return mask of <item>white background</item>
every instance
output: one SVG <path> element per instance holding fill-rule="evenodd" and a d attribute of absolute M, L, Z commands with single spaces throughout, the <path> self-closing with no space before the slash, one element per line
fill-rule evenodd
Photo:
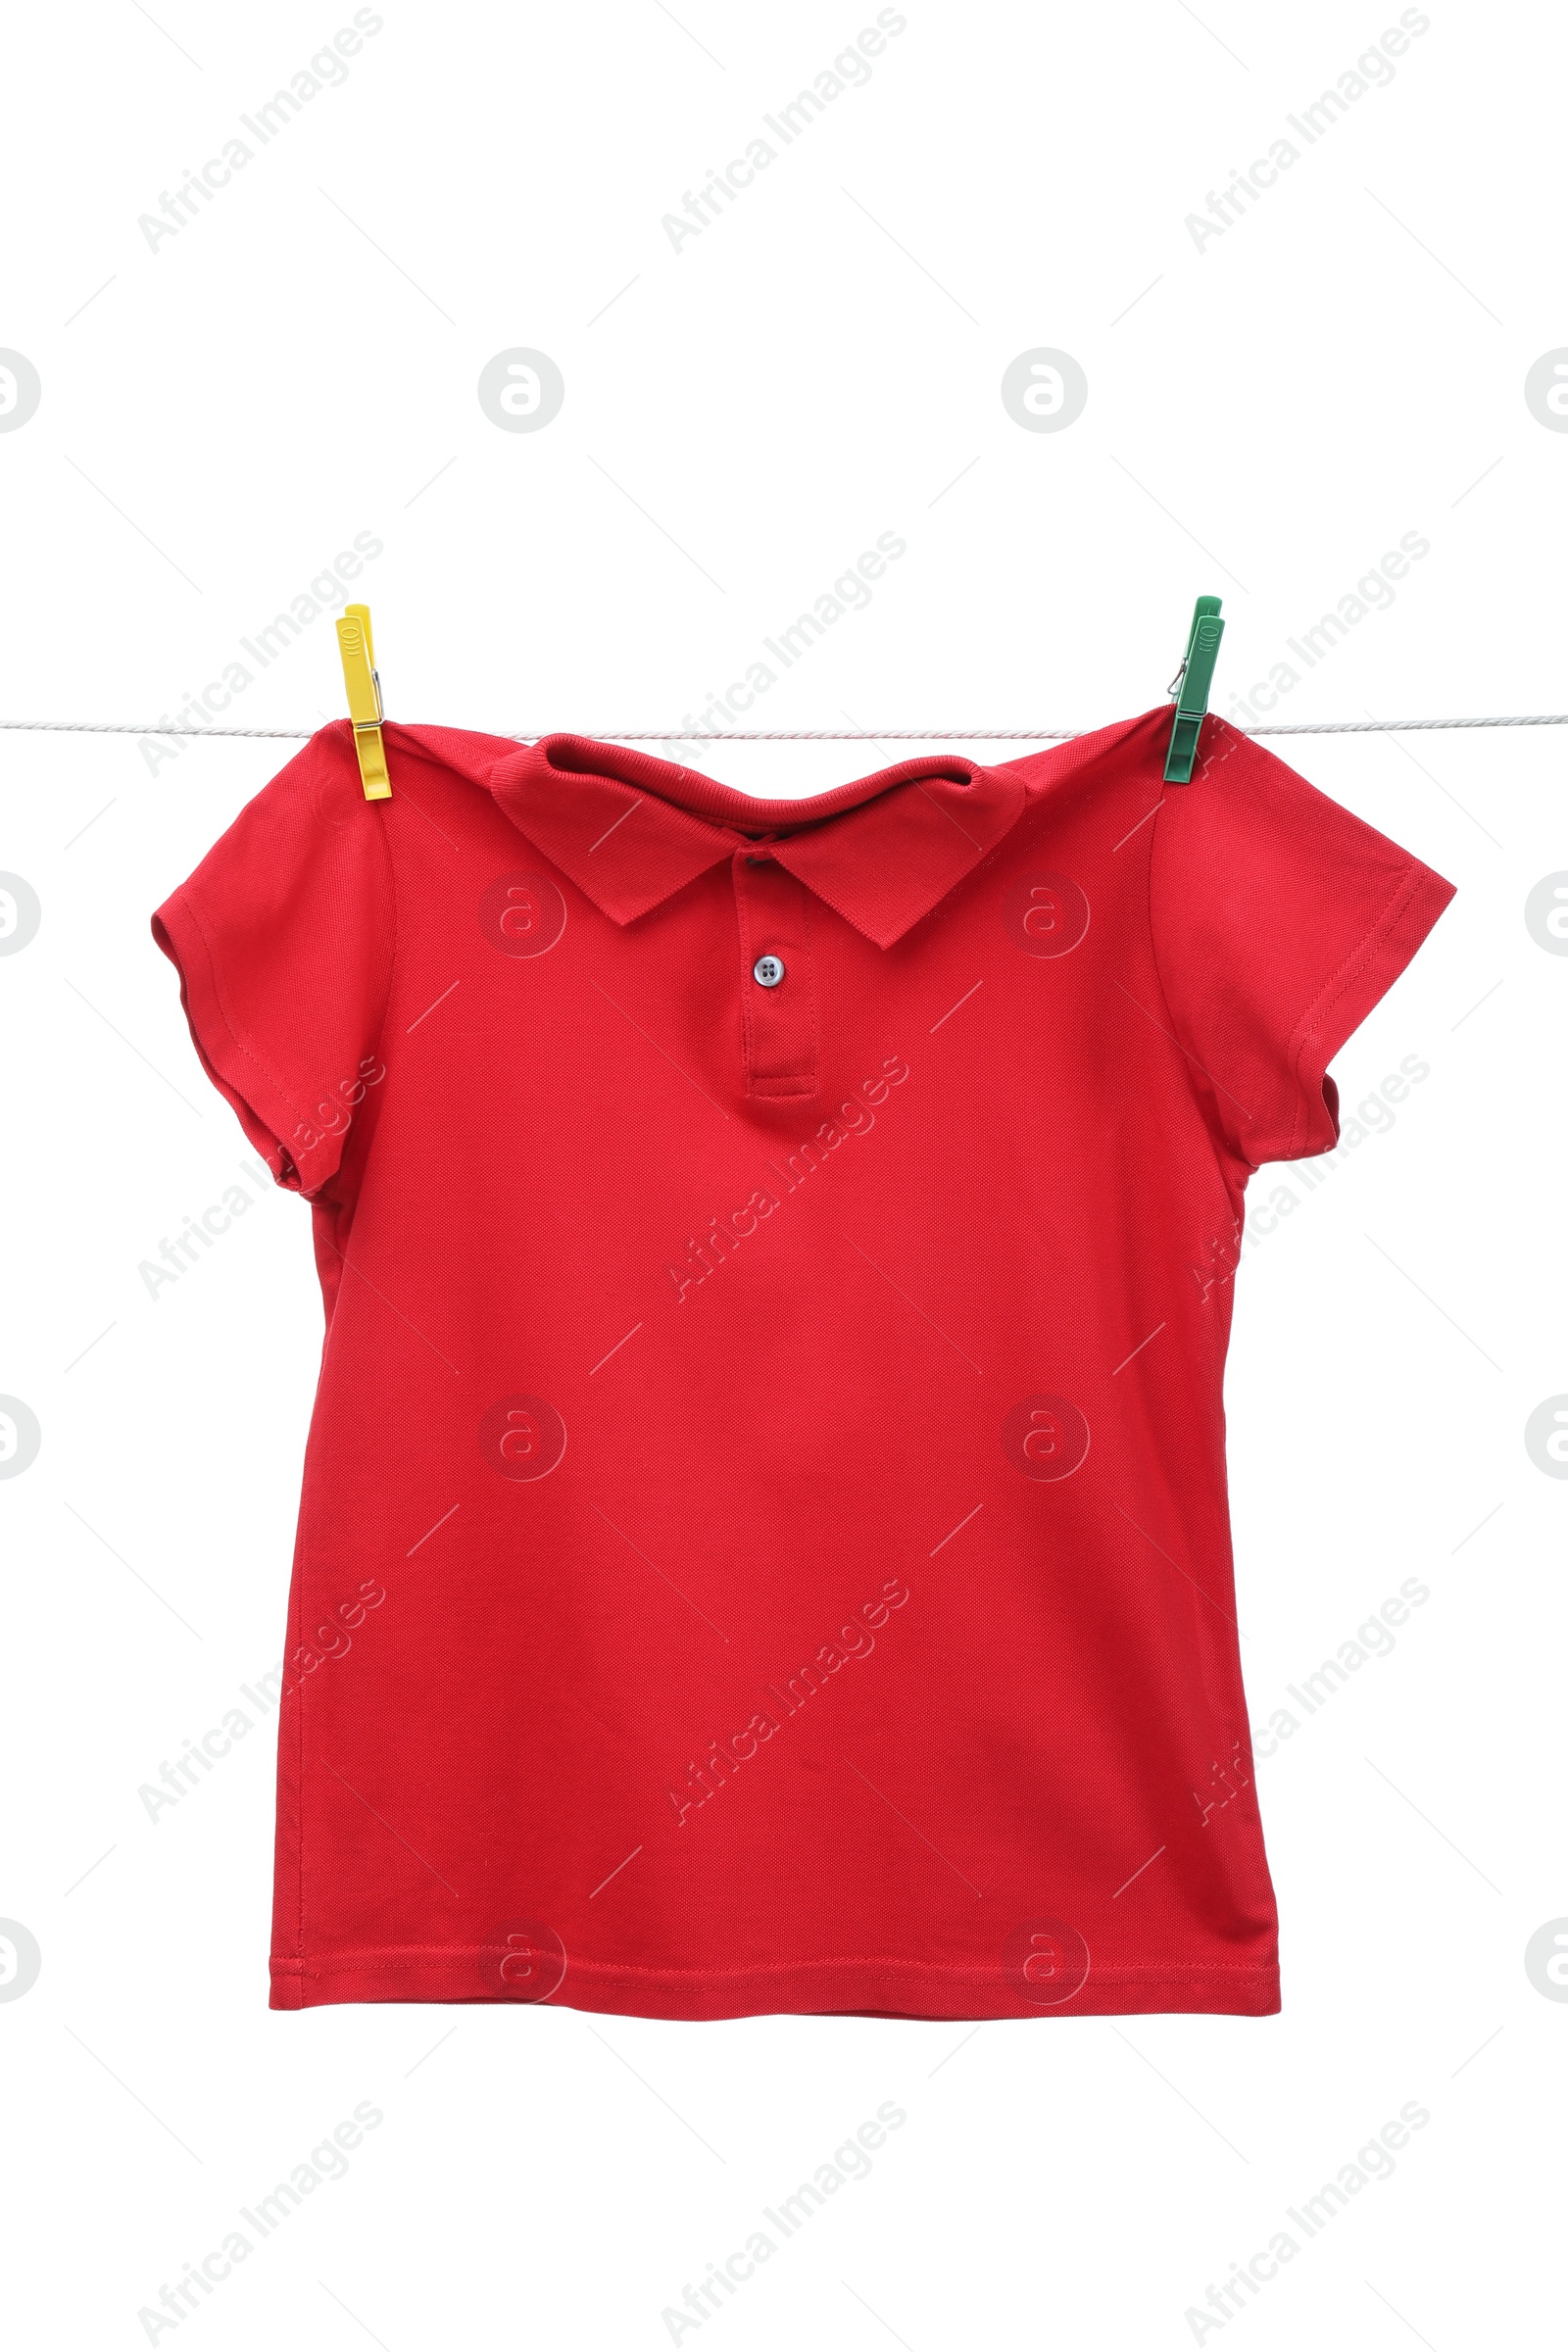
<path fill-rule="evenodd" d="M 935 2024 L 778 2018 L 695 2027 L 525 2009 L 266 2008 L 273 1786 L 270 1722 L 153 1823 L 136 1793 L 276 1658 L 320 1317 L 303 1206 L 272 1193 L 156 1300 L 137 1268 L 250 1161 L 233 1117 L 201 1077 L 147 917 L 291 747 L 214 741 L 151 766 L 136 737 L 7 736 L 0 861 L 40 896 L 38 938 L 0 964 L 14 1207 L 0 1377 L 42 1423 L 37 1462 L 3 1485 L 8 1838 L 0 1909 L 38 1937 L 43 1973 L 1 2016 L 13 2340 L 110 2348 L 360 2101 L 385 2118 L 331 2180 L 160 2342 L 231 2347 L 664 2345 L 663 2312 L 886 2100 L 908 2115 L 874 2163 L 684 2342 L 710 2346 L 1188 2345 L 1186 2317 L 1408 2101 L 1431 2115 L 1397 2160 L 1205 2341 L 1293 2348 L 1533 2343 L 1559 2299 L 1563 2009 L 1526 1978 L 1527 1939 L 1568 1907 L 1559 1823 L 1563 1488 L 1526 1456 L 1525 1418 L 1563 1388 L 1561 1004 L 1568 965 L 1527 933 L 1526 893 L 1566 864 L 1561 732 L 1311 739 L 1277 749 L 1459 886 L 1430 944 L 1336 1065 L 1348 1111 L 1409 1054 L 1431 1074 L 1322 1184 L 1247 1252 L 1228 1394 L 1245 1662 L 1255 1727 L 1410 1576 L 1431 1597 L 1257 1773 L 1284 1925 L 1282 2016 Z M 717 221 L 674 251 L 661 220 L 874 19 L 851 0 L 760 13 L 702 0 L 552 10 L 389 4 L 354 62 L 181 230 L 151 249 L 138 223 L 352 17 L 326 0 L 253 10 L 107 1 L 12 22 L 4 164 L 11 254 L 0 338 L 40 371 L 39 412 L 1 442 L 6 717 L 146 722 L 173 712 L 363 531 L 384 549 L 362 576 L 393 715 L 501 731 L 678 725 L 885 530 L 909 552 L 765 699 L 774 727 L 1095 726 L 1160 699 L 1200 590 L 1225 597 L 1220 710 L 1411 531 L 1431 551 L 1281 705 L 1291 719 L 1557 710 L 1565 705 L 1564 436 L 1526 408 L 1526 370 L 1568 338 L 1561 230 L 1562 22 L 1524 7 L 1435 4 L 1396 69 L 1308 148 L 1285 123 L 1352 67 L 1398 9 L 1138 0 L 1113 12 L 908 1 L 906 30 Z M 335 639 L 323 615 L 237 699 L 233 722 L 309 729 L 343 708 Z M 543 432 L 499 431 L 475 398 L 483 364 L 519 345 L 559 363 L 566 403 Z M 898 755 L 822 745 L 718 751 L 712 770 L 758 792 L 812 792 Z M 1037 345 L 1077 358 L 1090 401 L 1064 432 L 1020 430 L 999 397 L 1004 368 Z M 1244 218 L 1198 248 L 1186 218 L 1283 134 L 1301 157 Z"/>

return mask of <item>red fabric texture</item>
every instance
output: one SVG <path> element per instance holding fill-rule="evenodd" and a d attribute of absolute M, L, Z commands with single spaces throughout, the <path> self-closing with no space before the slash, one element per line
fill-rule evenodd
<path fill-rule="evenodd" d="M 347 723 L 326 727 L 249 806 L 155 917 L 204 1065 L 281 1182 L 310 1198 L 328 1323 L 300 1500 L 280 1734 L 271 2002 L 515 2000 L 693 2020 L 788 2009 L 959 2018 L 1278 2008 L 1277 1918 L 1256 1807 L 1237 1646 L 1221 1395 L 1237 1238 L 1251 1170 L 1338 1140 L 1330 1058 L 1400 971 L 1452 894 L 1449 884 L 1215 718 L 1190 787 L 1161 783 L 1169 707 L 994 769 L 942 753 L 803 801 L 758 801 L 642 753 L 559 735 L 530 747 L 448 729 L 387 726 L 392 799 L 364 802 Z"/>

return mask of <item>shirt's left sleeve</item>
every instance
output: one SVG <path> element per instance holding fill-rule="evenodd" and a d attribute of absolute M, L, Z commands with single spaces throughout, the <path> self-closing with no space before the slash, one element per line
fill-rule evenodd
<path fill-rule="evenodd" d="M 315 1197 L 338 1175 L 356 1119 L 385 1073 L 379 1051 L 392 972 L 395 910 L 386 831 L 387 805 L 365 801 L 348 723 L 336 722 L 320 732 L 242 811 L 187 880 L 174 890 L 151 920 L 156 942 L 177 968 L 190 1032 L 205 1068 L 282 1186 Z"/>
<path fill-rule="evenodd" d="M 1454 893 L 1451 885 L 1424 862 L 1320 792 L 1267 750 L 1218 718 L 1208 717 L 1191 784 L 1165 786 L 1151 855 L 1151 913 L 1155 958 L 1173 1029 L 1195 1090 L 1231 1151 L 1250 1166 L 1325 1152 L 1339 1142 L 1338 1092 L 1327 1065 L 1405 966 Z"/>

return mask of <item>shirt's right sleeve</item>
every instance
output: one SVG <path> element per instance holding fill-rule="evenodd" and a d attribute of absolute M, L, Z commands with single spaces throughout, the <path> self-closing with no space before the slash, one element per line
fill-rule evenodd
<path fill-rule="evenodd" d="M 1407 852 L 1318 791 L 1270 752 L 1218 718 L 1204 721 L 1201 755 L 1189 786 L 1165 785 L 1151 855 L 1151 914 L 1156 961 L 1176 1036 L 1195 1087 L 1229 1148 L 1250 1166 L 1320 1153 L 1339 1143 L 1338 1092 L 1326 1065 L 1402 971 L 1454 893 L 1453 886 Z"/>
<path fill-rule="evenodd" d="M 153 937 L 179 972 L 182 1003 L 201 1062 L 281 1185 L 314 1197 L 337 1174 L 356 1114 L 384 1072 L 379 1050 L 394 958 L 394 905 L 384 805 L 365 801 L 347 721 L 323 729 L 243 810 L 185 882 L 175 889 L 152 917 Z"/>

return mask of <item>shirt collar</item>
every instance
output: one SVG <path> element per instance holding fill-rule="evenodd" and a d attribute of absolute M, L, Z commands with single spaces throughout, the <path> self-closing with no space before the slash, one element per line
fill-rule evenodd
<path fill-rule="evenodd" d="M 391 745 L 437 762 L 488 790 L 513 823 L 619 925 L 629 924 L 750 842 L 748 836 L 806 827 L 766 846 L 771 856 L 874 943 L 888 948 L 926 914 L 1007 834 L 1034 794 L 1055 793 L 1114 747 L 1143 742 L 1157 780 L 1157 754 L 1170 729 L 1170 704 L 1062 743 L 1022 766 L 987 767 L 946 752 L 911 759 L 811 799 L 760 801 L 675 763 L 579 736 L 556 733 L 519 750 L 514 740 L 442 727 L 382 724 Z M 349 723 L 337 721 L 347 745 Z"/>
<path fill-rule="evenodd" d="M 762 834 L 768 855 L 879 947 L 888 948 L 940 902 L 1010 829 L 1025 807 L 1023 777 L 948 753 L 913 758 L 811 799 L 756 800 L 689 769 L 628 748 L 559 733 L 494 760 L 483 779 L 510 819 L 616 923 L 630 923 Z"/>

